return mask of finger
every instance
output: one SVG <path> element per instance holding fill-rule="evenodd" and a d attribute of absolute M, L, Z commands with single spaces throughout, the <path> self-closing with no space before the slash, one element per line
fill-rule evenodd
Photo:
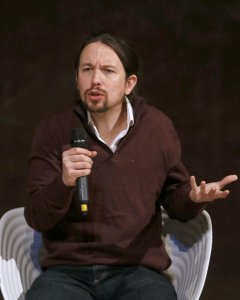
<path fill-rule="evenodd" d="M 202 181 L 200 185 L 200 191 L 201 195 L 206 196 L 207 192 L 206 191 L 206 182 L 204 181 Z"/>
<path fill-rule="evenodd" d="M 76 178 L 89 175 L 91 172 L 91 170 L 89 169 L 85 169 L 75 170 L 71 169 L 71 171 L 70 169 L 68 173 L 67 171 L 67 175 L 70 177 Z"/>
<path fill-rule="evenodd" d="M 62 161 L 64 165 L 72 167 L 75 165 L 73 164 L 81 163 L 79 164 L 85 163 L 89 165 L 91 167 L 93 163 L 92 159 L 85 155 L 72 155 L 74 156 L 64 157 L 63 157 Z"/>
<path fill-rule="evenodd" d="M 87 162 L 93 164 L 93 160 L 88 156 L 81 154 L 79 155 L 74 155 L 67 158 L 69 161 L 74 162 Z"/>
<path fill-rule="evenodd" d="M 79 154 L 83 154 L 88 156 L 91 157 L 92 151 L 89 150 L 84 148 L 76 147 L 74 147 L 64 152 L 65 153 L 69 155 Z"/>
<path fill-rule="evenodd" d="M 195 176 L 191 176 L 190 178 L 190 182 L 192 190 L 195 192 L 197 191 L 197 186 L 195 178 Z"/>
<path fill-rule="evenodd" d="M 209 192 L 208 194 L 208 198 L 210 201 L 215 199 L 218 198 L 218 193 L 222 191 L 219 191 L 216 187 L 212 187 Z"/>
<path fill-rule="evenodd" d="M 223 178 L 223 179 L 219 181 L 220 189 L 225 188 L 223 187 L 237 180 L 238 178 L 238 176 L 236 175 L 229 175 Z"/>
<path fill-rule="evenodd" d="M 90 169 L 92 168 L 92 164 L 88 162 L 76 162 L 72 163 L 69 163 L 65 165 L 69 168 L 67 169 L 77 170 Z"/>
<path fill-rule="evenodd" d="M 91 156 L 92 158 L 96 156 L 97 154 L 97 152 L 95 151 L 91 151 Z"/>
<path fill-rule="evenodd" d="M 224 190 L 226 191 L 221 191 L 216 194 L 216 198 L 223 199 L 227 197 L 229 195 L 230 191 L 228 190 Z"/>

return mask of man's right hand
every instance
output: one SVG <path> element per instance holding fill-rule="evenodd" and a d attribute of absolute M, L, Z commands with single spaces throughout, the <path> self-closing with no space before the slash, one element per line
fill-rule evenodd
<path fill-rule="evenodd" d="M 92 158 L 96 156 L 98 152 L 94 151 L 90 151 L 86 149 L 74 147 L 70 149 L 63 152 L 62 157 L 62 166 L 63 164 L 62 177 L 63 183 L 67 186 L 75 186 L 76 183 L 76 179 L 79 177 L 90 175 L 93 162 Z"/>

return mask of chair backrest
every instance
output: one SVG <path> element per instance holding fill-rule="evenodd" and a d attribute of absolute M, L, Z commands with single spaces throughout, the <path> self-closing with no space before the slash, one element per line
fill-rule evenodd
<path fill-rule="evenodd" d="M 0 221 L 0 284 L 2 293 L 5 300 L 23 300 L 25 297 L 25 293 L 35 279 L 41 272 L 39 261 L 39 250 L 41 247 L 41 234 L 31 229 L 26 222 L 23 213 L 23 207 L 7 211 L 2 217 Z"/>
<path fill-rule="evenodd" d="M 198 300 L 202 292 L 206 278 L 212 249 L 212 225 L 210 216 L 207 211 L 204 211 L 192 220 L 185 223 L 170 219 L 164 211 L 163 214 L 163 236 L 166 248 L 172 260 L 172 263 L 170 267 L 166 272 L 171 278 L 179 300 Z"/>
<path fill-rule="evenodd" d="M 163 235 L 166 245 L 167 250 L 172 260 L 172 265 L 166 272 L 170 277 L 176 290 L 179 300 L 198 300 L 201 294 L 206 278 L 211 251 L 212 241 L 212 233 L 211 220 L 209 215 L 205 210 L 196 218 L 186 223 L 182 223 L 174 220 L 169 219 L 165 212 L 163 212 Z M 23 208 L 16 208 L 5 213 L 0 220 L 0 285 L 3 296 L 5 300 L 23 300 L 26 292 L 36 278 L 41 273 L 40 264 L 40 257 L 46 253 L 42 245 L 41 234 L 35 231 L 28 226 L 24 218 L 23 212 Z"/>

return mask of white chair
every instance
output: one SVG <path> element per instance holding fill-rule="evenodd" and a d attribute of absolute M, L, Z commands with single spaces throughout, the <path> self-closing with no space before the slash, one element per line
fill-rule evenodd
<path fill-rule="evenodd" d="M 166 247 L 173 262 L 167 273 L 171 278 L 177 293 L 179 300 L 198 300 L 201 294 L 203 288 L 207 273 L 211 250 L 212 242 L 212 231 L 210 215 L 205 211 L 193 220 L 187 223 L 183 223 L 169 219 L 165 212 L 163 212 L 163 235 L 166 245 Z M 23 300 L 26 291 L 35 279 L 41 272 L 39 261 L 41 255 L 45 255 L 42 246 L 41 237 L 40 233 L 34 231 L 27 225 L 23 215 L 23 208 L 16 208 L 5 213 L 0 220 L 0 284 L 2 293 L 5 300 Z"/>
<path fill-rule="evenodd" d="M 212 225 L 210 216 L 206 211 L 204 211 L 194 219 L 185 223 L 170 219 L 164 211 L 163 214 L 163 236 L 165 241 L 165 245 L 170 257 L 171 257 L 172 263 L 170 267 L 166 272 L 172 280 L 174 286 L 179 300 L 198 300 L 202 292 L 206 278 L 209 264 L 212 247 Z"/>
<path fill-rule="evenodd" d="M 0 284 L 2 293 L 5 300 L 23 300 L 25 297 L 25 293 L 35 279 L 39 275 L 41 271 L 39 263 L 39 249 L 41 249 L 41 237 L 40 233 L 36 232 L 29 227 L 26 222 L 23 213 L 23 207 L 19 208 L 13 209 L 3 215 L 0 221 Z"/>

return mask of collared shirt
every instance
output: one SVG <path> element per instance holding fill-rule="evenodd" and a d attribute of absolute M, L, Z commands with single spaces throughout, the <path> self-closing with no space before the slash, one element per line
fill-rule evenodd
<path fill-rule="evenodd" d="M 126 128 L 119 133 L 112 142 L 109 146 L 113 153 L 116 151 L 118 143 L 119 143 L 120 139 L 124 137 L 127 133 L 130 127 L 133 126 L 134 122 L 134 117 L 132 105 L 127 97 L 125 97 L 126 101 L 127 115 L 127 124 Z M 106 143 L 101 137 L 96 126 L 95 125 L 93 120 L 89 111 L 87 111 L 88 119 L 88 123 L 91 127 L 97 138 L 101 141 L 107 145 Z"/>

